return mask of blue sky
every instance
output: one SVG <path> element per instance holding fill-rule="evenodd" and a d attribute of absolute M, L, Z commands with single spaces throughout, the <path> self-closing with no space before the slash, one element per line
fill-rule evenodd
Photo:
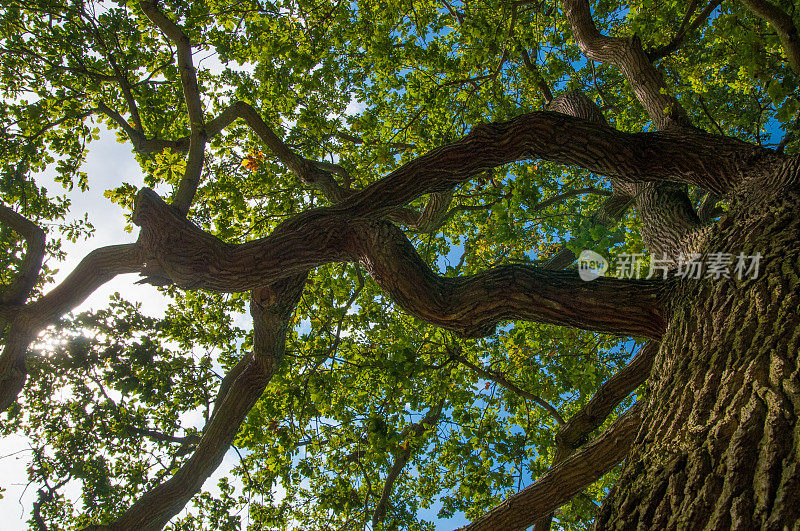
<path fill-rule="evenodd" d="M 65 222 L 83 218 L 85 212 L 95 228 L 93 238 L 76 242 L 63 241 L 66 260 L 50 266 L 60 269 L 55 277 L 56 284 L 68 275 L 87 253 L 96 248 L 108 245 L 135 242 L 139 231 L 125 232 L 125 211 L 120 206 L 112 203 L 102 193 L 127 181 L 137 187 L 144 186 L 143 175 L 132 153 L 130 143 L 117 143 L 115 133 L 101 128 L 100 139 L 89 145 L 87 160 L 83 168 L 89 179 L 89 191 L 82 192 L 76 187 L 70 192 L 53 180 L 54 172 L 47 172 L 37 177 L 38 182 L 54 195 L 66 195 L 71 201 L 70 213 Z M 14 435 L 0 439 L 0 468 L 4 479 L 1 486 L 5 489 L 0 500 L 0 527 L 5 531 L 28 530 L 27 522 L 39 485 L 34 484 L 27 486 L 26 468 L 30 463 L 31 455 L 29 441 L 24 436 Z M 170 299 L 151 285 L 134 284 L 140 277 L 135 274 L 119 275 L 101 287 L 72 312 L 101 309 L 107 306 L 110 295 L 118 291 L 132 302 L 141 302 L 143 313 L 155 316 L 163 316 Z M 215 491 L 218 480 L 229 473 L 240 461 L 234 450 L 229 450 L 222 464 L 205 483 L 206 490 Z M 467 523 L 462 515 L 437 523 L 437 528 L 444 530 L 454 529 Z M 421 513 L 422 518 L 436 521 L 439 505 Z M 66 487 L 66 495 L 78 499 L 79 489 Z M 243 321 L 237 324 L 247 330 L 250 326 L 249 316 L 243 316 Z M 202 423 L 199 417 L 187 421 L 200 427 Z M 242 484 L 238 480 L 230 482 L 235 485 Z M 350 112 L 358 110 L 354 105 Z M 167 190 L 159 190 L 163 195 Z"/>

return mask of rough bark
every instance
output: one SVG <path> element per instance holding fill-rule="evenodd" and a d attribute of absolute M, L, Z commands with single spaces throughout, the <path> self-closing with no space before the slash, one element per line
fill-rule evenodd
<path fill-rule="evenodd" d="M 765 194 L 751 193 L 716 225 L 703 251 L 762 255 L 758 277 L 685 281 L 678 286 L 671 308 L 671 318 L 650 381 L 642 427 L 619 482 L 606 500 L 596 523 L 598 529 L 670 528 L 711 529 L 792 529 L 800 525 L 800 505 L 796 502 L 800 486 L 798 415 L 800 408 L 800 320 L 796 311 L 800 296 L 800 257 L 797 252 L 800 223 L 796 215 L 800 200 L 795 176 L 790 185 Z"/>
<path fill-rule="evenodd" d="M 681 253 L 685 254 L 690 251 L 690 243 L 701 238 L 702 223 L 689 199 L 686 186 L 674 183 L 645 183 L 636 185 L 635 208 L 642 222 L 641 235 L 645 248 L 651 255 L 659 259 L 668 259 L 675 262 Z"/>
<path fill-rule="evenodd" d="M 635 36 L 627 38 L 605 36 L 599 32 L 592 18 L 588 0 L 563 0 L 564 10 L 574 36 L 581 50 L 588 59 L 611 64 L 618 68 L 629 83 L 637 98 L 647 112 L 657 129 L 662 129 L 671 125 L 690 125 L 686 112 L 675 97 L 671 95 L 661 75 L 654 67 L 642 48 L 640 40 Z"/>
<path fill-rule="evenodd" d="M 696 133 L 685 110 L 674 96 L 670 95 L 663 78 L 643 49 L 637 36 L 627 39 L 602 35 L 596 28 L 587 0 L 564 0 L 565 13 L 579 46 L 587 58 L 612 64 L 620 70 L 657 129 L 690 136 Z M 664 182 L 638 183 L 626 186 L 620 179 L 611 179 L 616 195 L 629 196 L 639 212 L 642 223 L 642 238 L 647 251 L 661 259 L 676 260 L 685 247 L 687 241 L 698 241 L 702 236 L 700 221 L 691 204 L 685 186 Z M 589 111 L 584 105 L 576 108 L 570 107 L 563 111 L 576 116 L 595 116 L 595 121 L 603 119 L 599 110 Z M 706 18 L 715 6 L 713 1 L 700 16 Z M 616 221 L 601 213 L 600 222 Z"/>
<path fill-rule="evenodd" d="M 516 318 L 644 337 L 656 337 L 663 332 L 658 283 L 604 279 L 589 283 L 581 281 L 574 273 L 550 272 L 522 265 L 500 266 L 470 277 L 448 278 L 435 275 L 400 230 L 385 221 L 355 217 L 351 208 L 318 209 L 289 221 L 268 237 L 241 245 L 229 245 L 189 223 L 179 209 L 167 206 L 153 191 L 143 190 L 139 195 L 133 221 L 143 226 L 137 243 L 100 248 L 90 253 L 62 283 L 40 299 L 26 305 L 1 305 L 3 318 L 11 322 L 5 348 L 0 356 L 0 378 L 4 383 L 0 392 L 0 411 L 14 402 L 25 381 L 24 359 L 29 343 L 44 326 L 84 301 L 96 288 L 121 273 L 141 272 L 147 281 L 155 284 L 174 283 L 186 289 L 205 289 L 215 291 L 248 291 L 332 261 L 361 261 L 384 289 L 410 314 L 472 338 L 490 334 L 498 322 Z"/>
<path fill-rule="evenodd" d="M 556 435 L 556 450 L 551 467 L 555 466 L 564 461 L 576 452 L 586 441 L 593 431 L 601 425 L 612 411 L 616 407 L 649 377 L 654 359 L 659 347 L 659 343 L 649 340 L 626 366 L 602 385 L 586 405 L 569 419 L 567 423 L 561 427 Z M 532 531 L 545 531 L 551 528 L 552 513 L 534 522 Z"/>
<path fill-rule="evenodd" d="M 485 170 L 518 160 L 541 159 L 584 168 L 593 172 L 631 182 L 668 181 L 693 184 L 723 195 L 755 170 L 772 173 L 785 160 L 773 151 L 757 147 L 731 138 L 716 136 L 694 130 L 625 133 L 609 127 L 558 113 L 544 111 L 522 115 L 507 122 L 478 125 L 462 140 L 432 151 L 410 162 L 386 177 L 344 201 L 338 208 L 362 215 L 380 215 L 388 209 L 405 204 L 423 194 L 448 189 Z"/>
<path fill-rule="evenodd" d="M 524 265 L 499 266 L 476 275 L 453 278 L 436 276 L 401 231 L 386 221 L 355 218 L 332 209 L 317 211 L 315 216 L 305 216 L 302 224 L 292 222 L 279 227 L 270 236 L 241 245 L 229 245 L 193 226 L 172 210 L 152 191 L 143 190 L 138 198 L 134 222 L 142 226 L 139 242 L 144 275 L 169 279 L 182 288 L 230 292 L 251 289 L 289 275 L 302 273 L 328 262 L 360 261 L 387 294 L 407 312 L 425 321 L 457 332 L 465 337 L 481 337 L 491 333 L 498 322 L 511 319 L 522 319 L 636 336 L 657 337 L 663 332 L 659 306 L 660 282 L 606 279 L 583 283 L 574 272 L 547 271 Z"/>
<path fill-rule="evenodd" d="M 638 433 L 621 482 L 605 503 L 597 527 L 651 527 L 768 528 L 797 527 L 800 520 L 797 417 L 800 406 L 798 288 L 798 158 L 788 159 L 772 151 L 696 130 L 636 38 L 607 37 L 596 29 L 587 0 L 564 0 L 563 4 L 576 41 L 589 59 L 611 63 L 621 71 L 659 132 L 631 134 L 609 128 L 595 107 L 554 98 L 545 83 L 543 90 L 557 112 L 531 113 L 507 122 L 478 126 L 464 139 L 421 156 L 360 192 L 352 190 L 342 167 L 306 160 L 290 150 L 246 103 L 237 102 L 206 123 L 188 36 L 151 1 L 140 2 L 140 8 L 174 45 L 191 132 L 185 139 L 147 139 L 125 72 L 109 57 L 116 75 L 101 80 L 118 82 L 128 105 L 133 125 L 102 102 L 97 107 L 127 132 L 137 150 L 189 149 L 186 171 L 170 207 L 149 191 L 141 193 L 134 220 L 143 227 L 138 244 L 109 247 L 92 252 L 62 284 L 36 302 L 23 305 L 39 269 L 44 236 L 2 209 L 0 218 L 28 239 L 28 251 L 17 282 L 0 298 L 0 317 L 8 323 L 0 366 L 0 410 L 12 403 L 24 383 L 26 348 L 37 332 L 116 274 L 139 271 L 151 282 L 173 282 L 184 288 L 223 291 L 253 290 L 254 351 L 228 372 L 197 450 L 173 477 L 145 494 L 114 523 L 106 529 L 158 529 L 177 513 L 218 465 L 243 420 L 280 362 L 289 318 L 309 269 L 333 261 L 360 261 L 398 305 L 423 320 L 471 337 L 489 334 L 499 320 L 520 319 L 663 339 L 650 392 L 598 439 L 569 454 L 642 376 L 642 359 L 630 368 L 631 378 L 613 380 L 563 430 L 556 465 L 541 479 L 472 525 L 471 529 L 515 528 L 547 514 L 620 461 Z M 572 274 L 516 265 L 497 267 L 472 277 L 444 278 L 434 274 L 398 229 L 385 220 L 390 218 L 422 231 L 436 229 L 447 214 L 453 187 L 482 171 L 517 160 L 538 158 L 580 167 L 610 177 L 616 192 L 597 217 L 615 219 L 632 199 L 644 221 L 643 239 L 651 252 L 673 255 L 685 249 L 699 222 L 685 195 L 686 183 L 720 195 L 738 193 L 738 204 L 710 233 L 705 250 L 765 255 L 759 279 L 672 283 L 604 280 L 585 284 Z M 336 206 L 300 214 L 263 239 L 234 247 L 194 227 L 185 219 L 200 180 L 206 140 L 240 117 L 305 185 L 319 189 Z M 789 16 L 764 0 L 743 0 L 753 11 L 774 24 L 792 66 L 798 70 L 797 28 Z M 387 479 L 382 506 L 410 453 L 404 453 Z M 408 210 L 407 203 L 427 193 L 432 197 L 422 213 Z M 677 47 L 692 25 L 687 17 L 671 46 Z M 713 0 L 696 20 L 706 18 L 719 3 Z"/>

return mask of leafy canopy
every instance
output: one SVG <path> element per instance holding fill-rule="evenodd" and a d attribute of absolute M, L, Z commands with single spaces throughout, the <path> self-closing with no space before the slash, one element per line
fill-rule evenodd
<path fill-rule="evenodd" d="M 170 524 L 172 529 L 232 528 L 364 528 L 370 521 L 390 469 L 407 452 L 410 460 L 394 483 L 384 524 L 387 528 L 434 529 L 437 518 L 475 518 L 541 474 L 552 461 L 558 418 L 530 397 L 535 395 L 567 419 L 631 356 L 636 340 L 530 323 L 507 323 L 489 338 L 468 341 L 414 319 L 397 308 L 357 264 L 329 264 L 313 271 L 294 316 L 283 363 L 234 441 L 239 462 L 230 475 L 194 498 L 193 506 Z M 476 125 L 542 109 L 550 91 L 582 90 L 598 104 L 613 127 L 627 131 L 648 130 L 649 120 L 616 68 L 587 61 L 576 46 L 562 11 L 552 3 L 530 1 L 237 1 L 207 0 L 203 2 L 162 2 L 158 7 L 190 37 L 205 116 L 216 116 L 235 99 L 251 104 L 287 145 L 304 158 L 340 164 L 358 190 L 425 152 L 460 138 Z M 111 520 L 149 488 L 171 475 L 188 458 L 213 407 L 220 379 L 252 346 L 244 294 L 225 295 L 163 287 L 170 304 L 163 317 L 150 317 L 120 293 L 103 309 L 64 317 L 35 342 L 24 399 L 3 418 L 2 433 L 26 433 L 33 447 L 28 479 L 39 492 L 37 514 L 57 529 Z M 133 2 L 8 2 L 0 11 L 0 121 L 0 200 L 46 229 L 48 260 L 33 297 L 45 291 L 63 254 L 60 242 L 91 237 L 92 224 L 57 191 L 37 184 L 41 172 L 50 172 L 67 189 L 95 186 L 81 166 L 104 127 L 116 132 L 119 142 L 131 143 L 130 133 L 115 114 L 146 137 L 174 142 L 191 132 L 174 47 Z M 449 213 L 433 230 L 405 230 L 419 252 L 441 275 L 470 275 L 498 263 L 532 263 L 549 258 L 563 241 L 575 250 L 591 247 L 607 255 L 642 251 L 635 212 L 607 229 L 592 220 L 610 184 L 589 172 L 540 162 L 512 164 L 483 174 L 455 189 Z M 737 2 L 726 1 L 672 53 L 657 63 L 697 127 L 768 145 L 787 135 L 786 152 L 797 151 L 798 76 L 783 62 L 779 39 L 767 24 Z M 318 190 L 302 184 L 240 120 L 207 141 L 205 174 L 189 213 L 190 220 L 229 243 L 264 237 L 291 215 L 331 202 Z M 626 3 L 603 0 L 592 4 L 599 30 L 609 35 L 638 36 L 647 51 L 669 44 L 686 13 L 686 2 L 641 0 Z M 106 190 L 101 216 L 130 216 L 136 191 L 144 184 L 168 195 L 184 173 L 185 149 L 177 145 L 137 154 L 143 179 Z M 613 471 L 555 515 L 564 529 L 586 529 L 614 476 Z M 3 225 L 0 285 L 10 284 L 24 257 L 24 239 Z M 584 187 L 590 191 L 565 196 L 539 209 L 541 202 Z M 475 370 L 476 366 L 504 376 L 513 386 Z M 422 212 L 427 196 L 409 205 Z M 439 406 L 442 414 L 419 422 Z"/>

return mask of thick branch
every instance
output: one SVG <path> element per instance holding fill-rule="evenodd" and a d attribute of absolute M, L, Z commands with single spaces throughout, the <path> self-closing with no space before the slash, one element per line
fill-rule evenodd
<path fill-rule="evenodd" d="M 692 241 L 692 235 L 702 228 L 702 224 L 689 198 L 686 185 L 675 183 L 644 183 L 636 185 L 635 207 L 642 223 L 641 236 L 645 247 L 651 255 L 660 258 L 664 257 L 676 261 L 681 253 L 687 252 L 687 242 Z"/>
<path fill-rule="evenodd" d="M 87 254 L 70 274 L 58 285 L 41 298 L 27 305 L 24 312 L 27 319 L 45 326 L 84 301 L 100 286 L 120 274 L 139 272 L 142 267 L 137 244 L 122 244 L 103 247 L 94 250 Z"/>
<path fill-rule="evenodd" d="M 238 374 L 232 386 L 219 391 L 225 393 L 216 412 L 207 425 L 195 452 L 171 478 L 147 492 L 140 498 L 109 527 L 115 531 L 149 529 L 160 529 L 183 508 L 190 498 L 199 491 L 205 481 L 220 464 L 247 414 L 260 397 L 282 359 L 289 320 L 302 291 L 306 277 L 304 273 L 281 281 L 269 287 L 274 295 L 273 303 L 266 308 L 251 301 L 251 312 L 254 324 L 254 348 L 244 370 L 235 369 Z"/>
<path fill-rule="evenodd" d="M 11 304 L 22 304 L 30 293 L 37 280 L 41 267 L 45 251 L 46 240 L 44 231 L 34 223 L 10 208 L 0 204 L 0 222 L 6 225 L 25 239 L 27 248 L 18 272 L 11 284 L 6 287 L 0 295 L 0 305 Z"/>
<path fill-rule="evenodd" d="M 192 60 L 190 40 L 181 27 L 168 18 L 158 7 L 156 1 L 144 0 L 139 4 L 143 12 L 152 23 L 167 36 L 170 41 L 174 43 L 177 49 L 177 57 L 183 90 L 192 129 L 193 130 L 201 128 L 204 124 L 202 106 L 195 70 Z"/>
<path fill-rule="evenodd" d="M 202 103 L 196 73 L 192 60 L 192 50 L 189 38 L 180 27 L 161 12 L 155 1 L 141 1 L 140 5 L 142 10 L 151 22 L 157 27 L 177 46 L 177 59 L 184 96 L 190 121 L 191 131 L 189 142 L 189 152 L 184 175 L 173 198 L 173 206 L 185 216 L 193 199 L 200 181 L 203 166 L 206 137 Z"/>
<path fill-rule="evenodd" d="M 330 209 L 318 209 L 314 214 L 285 223 L 268 237 L 241 245 L 228 245 L 188 223 L 170 210 L 153 191 L 144 189 L 138 196 L 134 222 L 142 226 L 139 242 L 145 263 L 144 274 L 166 277 L 185 288 L 219 291 L 242 291 L 263 285 L 266 279 L 272 280 L 307 271 L 324 263 L 340 261 L 359 261 L 394 300 L 409 313 L 425 321 L 473 338 L 491 334 L 499 320 L 523 319 L 634 336 L 660 337 L 664 323 L 659 307 L 659 295 L 662 284 L 658 282 L 604 279 L 583 283 L 574 272 L 545 271 L 522 265 L 499 266 L 477 275 L 457 278 L 439 277 L 425 263 L 402 232 L 391 224 L 380 220 L 359 219 Z"/>
<path fill-rule="evenodd" d="M 572 454 L 575 448 L 582 444 L 591 433 L 601 425 L 612 411 L 618 405 L 642 384 L 647 380 L 660 345 L 657 341 L 647 341 L 627 365 L 601 385 L 599 389 L 582 409 L 571 417 L 560 430 L 556 437 L 556 441 L 559 446 L 564 448 L 562 459 Z"/>
<path fill-rule="evenodd" d="M 152 246 L 141 255 L 131 246 L 116 246 L 92 252 L 63 284 L 32 306 L 33 311 L 43 310 L 37 324 L 60 315 L 116 274 L 143 270 L 146 275 L 168 278 L 185 288 L 198 287 L 221 291 L 244 291 L 290 274 L 301 273 L 328 261 L 362 260 L 409 312 L 427 321 L 469 335 L 485 335 L 499 320 L 520 318 L 636 336 L 659 337 L 664 324 L 656 305 L 656 286 L 652 283 L 617 283 L 609 278 L 587 284 L 568 273 L 551 273 L 522 266 L 498 267 L 475 277 L 445 280 L 433 275 L 396 228 L 362 217 L 379 218 L 423 194 L 447 190 L 478 172 L 518 159 L 538 157 L 565 163 L 578 164 L 597 172 L 643 180 L 681 178 L 710 189 L 725 190 L 754 166 L 782 161 L 782 157 L 770 151 L 730 139 L 697 133 L 623 133 L 602 125 L 550 111 L 524 115 L 505 123 L 480 126 L 461 141 L 439 148 L 405 165 L 382 180 L 349 197 L 333 208 L 312 210 L 285 223 L 268 238 L 232 247 L 197 229 L 190 230 L 156 198 L 152 192 L 143 192 L 144 202 L 155 206 L 155 218 L 148 222 L 147 205 L 138 210 L 137 223 L 146 223 L 140 238 Z M 27 344 L 0 355 L 0 374 L 19 364 Z M 385 264 L 376 258 L 389 247 L 384 243 L 391 242 L 403 258 L 391 266 L 392 255 Z M 580 296 L 564 302 L 564 292 L 553 288 L 573 290 Z M 591 316 L 584 311 L 583 305 L 596 311 Z M 425 286 L 428 291 L 419 294 L 419 286 Z M 622 302 L 627 292 L 630 305 Z"/>
<path fill-rule="evenodd" d="M 190 135 L 190 144 L 184 174 L 173 196 L 172 205 L 175 208 L 185 216 L 188 214 L 189 209 L 199 185 L 203 167 L 205 154 L 205 145 L 206 141 L 204 133 L 198 133 Z"/>
<path fill-rule="evenodd" d="M 36 336 L 30 328 L 12 324 L 5 338 L 6 343 L 0 358 L 0 412 L 6 411 L 17 400 L 18 396 L 25 384 L 27 376 L 25 364 L 25 355 L 29 344 Z"/>
<path fill-rule="evenodd" d="M 682 181 L 724 193 L 745 174 L 763 168 L 766 163 L 781 163 L 782 157 L 773 151 L 751 145 L 731 138 L 709 135 L 696 131 L 677 133 L 623 133 L 590 116 L 586 119 L 549 112 L 541 112 L 522 115 L 508 122 L 480 125 L 462 140 L 435 150 L 406 164 L 385 178 L 361 191 L 355 191 L 336 182 L 332 174 L 344 169 L 308 160 L 295 153 L 279 138 L 250 105 L 238 100 L 205 126 L 207 136 L 215 135 L 237 118 L 242 118 L 273 153 L 305 184 L 317 188 L 339 208 L 352 210 L 357 216 L 384 217 L 406 224 L 420 218 L 415 213 L 402 211 L 406 204 L 422 195 L 438 192 L 449 193 L 454 186 L 485 170 L 518 160 L 539 158 L 582 167 L 594 172 L 616 178 L 619 182 Z M 185 145 L 183 139 L 171 143 Z"/>
<path fill-rule="evenodd" d="M 637 434 L 641 424 L 642 402 L 637 402 L 598 437 L 561 463 L 553 467 L 537 481 L 506 500 L 483 516 L 461 529 L 463 531 L 492 531 L 500 529 L 521 529 L 531 525 L 539 518 L 548 514 L 568 501 L 586 487 L 600 478 L 614 466 L 625 458 Z"/>
<path fill-rule="evenodd" d="M 610 226 L 620 220 L 630 204 L 635 204 L 642 220 L 642 238 L 648 251 L 657 256 L 667 256 L 674 259 L 683 251 L 684 242 L 689 241 L 689 235 L 700 226 L 700 221 L 695 213 L 684 186 L 669 182 L 647 182 L 631 183 L 619 178 L 611 178 L 611 185 L 614 193 L 601 207 L 594 216 L 594 222 L 604 226 Z M 548 107 L 553 110 L 601 124 L 605 124 L 605 119 L 597 106 L 581 92 L 573 91 L 558 96 Z M 547 267 L 557 269 L 565 267 L 575 260 L 575 255 L 565 248 L 552 259 Z"/>
<path fill-rule="evenodd" d="M 16 399 L 24 384 L 26 375 L 24 361 L 28 346 L 38 332 L 57 318 L 81 303 L 100 286 L 118 274 L 136 272 L 140 271 L 141 265 L 135 245 L 128 244 L 104 247 L 90 252 L 64 281 L 42 298 L 25 306 L 11 306 L 12 318 L 4 349 L 0 358 L 0 411 L 5 411 Z"/>
<path fill-rule="evenodd" d="M 790 15 L 778 7 L 766 0 L 742 0 L 745 5 L 756 14 L 767 21 L 774 27 L 777 32 L 788 60 L 795 72 L 800 73 L 800 34 Z"/>
<path fill-rule="evenodd" d="M 374 511 L 372 519 L 372 528 L 377 530 L 377 526 L 383 521 L 394 484 L 402 471 L 408 462 L 414 449 L 414 443 L 408 440 L 405 447 L 396 455 L 396 459 L 388 473 L 382 491 L 381 496 Z M 435 406 L 430 409 L 422 420 L 407 427 L 404 431 L 402 438 L 407 438 L 413 440 L 420 437 L 425 431 L 437 423 L 441 414 L 445 401 L 443 398 Z"/>
<path fill-rule="evenodd" d="M 625 367 L 614 375 L 601 386 L 586 405 L 569 419 L 556 435 L 556 450 L 551 467 L 557 465 L 567 459 L 580 445 L 584 443 L 593 431 L 599 427 L 613 410 L 617 406 L 648 378 L 656 355 L 659 348 L 659 343 L 654 341 L 648 341 Z M 550 529 L 552 513 L 538 520 L 533 527 L 533 531 L 538 531 Z"/>
<path fill-rule="evenodd" d="M 669 125 L 689 126 L 690 122 L 686 113 L 675 97 L 669 95 L 661 74 L 655 69 L 643 50 L 638 37 L 626 38 L 607 37 L 599 32 L 592 18 L 588 0 L 563 0 L 564 9 L 575 38 L 584 55 L 591 60 L 612 64 L 620 70 L 657 128 L 661 129 Z"/>
<path fill-rule="evenodd" d="M 772 151 L 726 137 L 716 136 L 693 130 L 667 132 L 625 133 L 601 124 L 558 113 L 545 111 L 521 115 L 507 122 L 479 125 L 462 140 L 434 150 L 406 164 L 386 177 L 343 201 L 338 208 L 351 210 L 359 215 L 376 216 L 407 203 L 425 193 L 447 190 L 481 172 L 514 161 L 526 159 L 541 159 L 584 168 L 593 172 L 631 182 L 656 181 L 681 181 L 722 193 L 732 188 L 744 175 L 764 169 L 765 165 L 777 166 L 782 160 L 781 156 Z"/>

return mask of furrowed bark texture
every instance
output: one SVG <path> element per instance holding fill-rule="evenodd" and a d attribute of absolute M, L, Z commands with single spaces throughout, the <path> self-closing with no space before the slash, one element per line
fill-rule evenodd
<path fill-rule="evenodd" d="M 643 424 L 618 483 L 604 503 L 596 524 L 597 529 L 796 529 L 800 524 L 800 436 L 798 418 L 800 407 L 800 319 L 796 310 L 800 301 L 800 222 L 797 215 L 800 197 L 796 183 L 797 166 L 791 163 L 783 174 L 791 185 L 767 194 L 752 189 L 715 227 L 703 251 L 762 256 L 758 278 L 725 278 L 681 282 L 672 301 L 669 324 L 649 382 Z"/>
<path fill-rule="evenodd" d="M 649 340 L 625 367 L 604 383 L 587 404 L 569 419 L 567 423 L 561 427 L 556 435 L 556 449 L 551 466 L 551 469 L 574 454 L 588 438 L 605 420 L 613 410 L 617 406 L 649 377 L 655 356 L 659 348 L 659 343 Z M 551 527 L 553 512 L 533 522 L 532 531 L 548 531 Z M 530 522 L 525 522 L 519 529 L 525 529 Z M 621 454 L 620 461 L 625 456 Z"/>
<path fill-rule="evenodd" d="M 619 178 L 621 182 L 645 183 L 651 179 L 678 179 L 727 190 L 764 172 L 752 173 L 755 162 L 771 168 L 785 161 L 783 156 L 735 140 L 698 133 L 623 133 L 596 122 L 552 112 L 526 114 L 507 122 L 482 125 L 460 141 L 429 152 L 363 190 L 348 196 L 334 207 L 306 212 L 281 225 L 269 238 L 233 247 L 181 221 L 187 213 L 181 205 L 169 210 L 151 191 L 142 193 L 135 220 L 144 225 L 138 244 L 93 250 L 63 283 L 42 299 L 18 309 L 9 305 L 0 305 L 0 315 L 11 324 L 13 337 L 31 337 L 50 321 L 80 303 L 100 285 L 121 273 L 142 271 L 151 283 L 175 283 L 184 288 L 220 291 L 247 291 L 288 275 L 299 274 L 329 261 L 361 260 L 407 311 L 425 320 L 469 336 L 487 335 L 498 321 L 517 318 L 636 336 L 657 337 L 663 329 L 663 320 L 655 306 L 656 286 L 599 281 L 587 284 L 566 273 L 554 274 L 519 266 L 492 269 L 481 275 L 458 279 L 437 278 L 421 260 L 399 230 L 378 219 L 396 214 L 408 201 L 425 194 L 434 195 L 418 221 L 436 226 L 452 187 L 480 171 L 520 159 L 541 158 L 581 166 Z M 0 411 L 8 407 L 24 384 L 24 354 L 28 342 L 14 340 L 0 356 L 0 378 L 7 383 L 0 394 Z M 216 129 L 248 110 L 237 104 L 213 121 Z M 392 247 L 400 261 L 393 265 L 382 260 L 395 260 L 387 248 Z M 419 291 L 416 279 L 432 291 Z"/>
<path fill-rule="evenodd" d="M 723 195 L 755 169 L 775 170 L 784 159 L 773 151 L 757 147 L 734 139 L 711 135 L 695 130 L 662 131 L 651 133 L 625 133 L 604 125 L 554 112 L 542 111 L 519 116 L 507 122 L 478 125 L 462 140 L 434 150 L 408 163 L 391 174 L 344 201 L 337 208 L 361 215 L 379 215 L 394 207 L 404 205 L 422 194 L 447 190 L 482 171 L 518 160 L 541 159 L 581 167 L 593 172 L 629 182 L 669 181 L 690 183 Z"/>

